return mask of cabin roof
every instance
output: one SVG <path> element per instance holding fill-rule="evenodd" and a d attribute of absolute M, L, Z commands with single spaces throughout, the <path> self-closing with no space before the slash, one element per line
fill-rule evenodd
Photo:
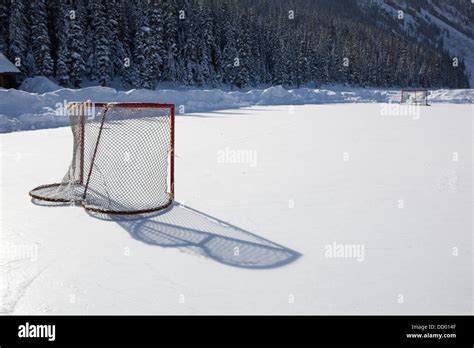
<path fill-rule="evenodd" d="M 20 72 L 15 65 L 8 60 L 1 52 L 0 55 L 0 73 L 20 73 Z"/>

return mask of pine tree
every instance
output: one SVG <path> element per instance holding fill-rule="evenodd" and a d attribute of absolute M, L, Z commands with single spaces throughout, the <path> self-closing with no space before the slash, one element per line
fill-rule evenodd
<path fill-rule="evenodd" d="M 199 32 L 197 46 L 197 54 L 198 64 L 196 80 L 197 85 L 201 86 L 207 83 L 214 85 L 217 83 L 215 71 L 215 67 L 213 63 L 213 57 L 215 57 L 218 49 L 213 35 L 213 29 L 212 16 L 210 10 L 207 5 L 200 4 L 197 10 L 196 19 L 198 23 Z"/>
<path fill-rule="evenodd" d="M 250 44 L 249 23 L 247 19 L 248 17 L 248 12 L 241 17 L 240 22 L 239 34 L 237 37 L 237 51 L 239 62 L 239 66 L 237 69 L 236 76 L 234 82 L 235 85 L 239 88 L 247 87 L 250 82 L 250 68 L 252 65 L 252 60 Z"/>
<path fill-rule="evenodd" d="M 108 23 L 109 35 L 110 33 L 109 41 L 111 49 L 111 57 L 113 69 L 112 77 L 121 76 L 125 70 L 124 63 L 125 58 L 130 57 L 128 53 L 122 40 L 124 36 L 122 30 L 124 23 L 122 23 L 123 17 L 122 18 L 123 9 L 125 2 L 121 1 L 117 1 L 113 0 L 106 3 L 108 7 L 108 15 L 109 13 Z"/>
<path fill-rule="evenodd" d="M 163 59 L 165 55 L 165 52 L 163 44 L 163 25 L 161 5 L 156 2 L 152 2 L 149 10 L 150 26 L 150 31 L 146 41 L 147 51 L 147 58 L 148 74 L 147 78 L 148 82 L 148 88 L 155 89 L 157 82 L 161 79 L 163 67 Z"/>
<path fill-rule="evenodd" d="M 289 84 L 288 60 L 289 62 L 288 55 L 288 51 L 283 42 L 279 42 L 279 45 L 272 52 L 276 52 L 276 56 L 273 67 L 273 76 L 272 85 L 281 85 L 285 86 Z"/>
<path fill-rule="evenodd" d="M 164 46 L 165 54 L 163 64 L 163 80 L 174 82 L 177 80 L 178 76 L 178 8 L 174 0 L 165 0 L 163 7 L 164 27 Z"/>
<path fill-rule="evenodd" d="M 249 84 L 253 86 L 257 85 L 265 81 L 266 71 L 265 66 L 262 61 L 263 51 L 265 44 L 261 31 L 257 23 L 257 19 L 254 11 L 249 11 L 248 15 L 249 17 L 249 23 L 248 44 L 250 48 L 250 52 L 249 53 L 252 60 L 249 69 Z"/>
<path fill-rule="evenodd" d="M 198 35 L 199 29 L 197 25 L 197 6 L 196 2 L 186 3 L 185 11 L 186 15 L 186 19 L 181 21 L 181 25 L 183 26 L 180 56 L 180 69 L 181 73 L 180 82 L 186 85 L 195 85 L 198 79 L 199 69 L 198 50 L 199 40 Z"/>
<path fill-rule="evenodd" d="M 223 35 L 222 40 L 223 49 L 222 56 L 222 82 L 231 86 L 234 86 L 237 76 L 238 69 L 240 64 L 240 59 L 236 48 L 237 44 L 236 39 L 235 24 L 229 19 L 223 23 L 222 34 Z M 230 11 L 227 7 L 223 7 L 223 17 L 230 18 Z"/>
<path fill-rule="evenodd" d="M 17 66 L 24 74 L 28 74 L 28 67 L 27 54 L 29 33 L 28 26 L 29 25 L 26 14 L 27 12 L 25 0 L 14 0 L 11 4 L 9 27 L 9 50 L 8 55 L 11 61 L 13 61 Z"/>
<path fill-rule="evenodd" d="M 0 1 L 0 52 L 7 52 L 8 46 L 8 42 L 9 18 L 9 14 L 10 10 L 9 6 L 10 2 L 4 1 Z"/>
<path fill-rule="evenodd" d="M 107 86 L 112 78 L 113 74 L 113 66 L 111 49 L 109 28 L 107 24 L 108 16 L 104 2 L 100 0 L 89 0 L 89 6 L 91 18 L 90 29 L 90 54 L 92 59 L 91 64 L 91 78 L 94 80 L 98 80 L 101 86 Z"/>
<path fill-rule="evenodd" d="M 69 26 L 67 42 L 69 57 L 69 66 L 70 82 L 72 86 L 77 88 L 81 85 L 82 77 L 85 72 L 85 62 L 84 55 L 86 47 L 85 46 L 85 36 L 86 12 L 83 0 L 76 0 L 76 3 L 74 15 L 69 17 L 70 22 Z"/>
<path fill-rule="evenodd" d="M 70 68 L 69 70 L 70 62 L 70 56 L 68 44 L 68 34 L 71 23 L 70 16 L 70 9 L 65 3 L 61 3 L 59 10 L 58 30 L 59 30 L 58 44 L 59 50 L 57 61 L 56 76 L 59 83 L 62 86 L 68 87 L 70 84 Z"/>
<path fill-rule="evenodd" d="M 51 76 L 53 72 L 53 61 L 51 57 L 51 44 L 48 30 L 47 13 L 46 3 L 42 1 L 35 1 L 31 3 L 30 12 L 30 17 L 32 34 L 34 35 L 34 39 L 32 41 L 32 48 L 34 60 L 36 64 L 37 71 L 40 75 L 47 76 Z"/>
<path fill-rule="evenodd" d="M 295 56 L 297 57 L 295 64 L 295 83 L 297 88 L 299 88 L 306 83 L 310 81 L 309 70 L 310 70 L 309 63 L 309 53 L 307 49 L 307 45 L 305 40 L 303 37 L 296 48 L 296 52 Z"/>
<path fill-rule="evenodd" d="M 151 88 L 150 77 L 149 44 L 152 40 L 152 33 L 149 21 L 149 7 L 144 7 L 147 6 L 145 2 L 141 2 L 141 6 L 137 10 L 138 12 L 136 18 L 138 22 L 137 25 L 137 29 L 134 42 L 135 42 L 134 59 L 133 69 L 134 71 L 133 77 L 134 85 L 140 88 Z"/>
<path fill-rule="evenodd" d="M 133 81 L 132 54 L 134 45 L 133 40 L 135 33 L 135 20 L 134 16 L 135 12 L 132 2 L 122 1 L 118 3 L 118 17 L 119 37 L 123 51 L 121 56 L 117 54 L 114 60 L 116 69 L 118 69 L 118 63 L 120 62 L 122 66 L 119 73 L 121 77 L 122 85 L 127 88 L 134 86 Z"/>

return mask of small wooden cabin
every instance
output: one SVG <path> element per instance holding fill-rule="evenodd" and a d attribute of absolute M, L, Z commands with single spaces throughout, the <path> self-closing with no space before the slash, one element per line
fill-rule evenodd
<path fill-rule="evenodd" d="M 0 88 L 16 88 L 17 84 L 16 77 L 20 72 L 15 65 L 11 62 L 0 52 Z"/>

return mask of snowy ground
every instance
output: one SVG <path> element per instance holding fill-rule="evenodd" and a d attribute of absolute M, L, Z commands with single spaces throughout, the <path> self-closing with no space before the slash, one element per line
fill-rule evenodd
<path fill-rule="evenodd" d="M 31 204 L 27 193 L 32 187 L 62 179 L 71 158 L 71 133 L 67 128 L 1 134 L 2 253 L 0 261 L 0 312 L 19 314 L 51 313 L 218 314 L 366 314 L 397 314 L 472 313 L 473 294 L 472 215 L 472 104 L 440 104 L 422 108 L 419 116 L 384 115 L 382 104 L 334 104 L 328 105 L 267 106 L 182 115 L 177 117 L 176 199 L 187 207 L 174 206 L 170 211 L 147 220 L 120 222 L 100 220 L 89 216 L 79 207 L 44 207 Z M 233 150 L 248 155 L 243 163 L 230 163 Z M 234 255 L 236 245 L 241 252 Z"/>

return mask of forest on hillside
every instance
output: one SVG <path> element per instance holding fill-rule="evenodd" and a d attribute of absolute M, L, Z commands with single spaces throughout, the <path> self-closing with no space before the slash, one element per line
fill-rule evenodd
<path fill-rule="evenodd" d="M 450 88 L 469 88 L 463 60 L 453 67 L 452 57 L 445 51 L 381 29 L 365 20 L 355 1 L 348 0 L 134 0 L 0 0 L 0 51 L 20 67 L 23 77 L 42 75 L 56 79 L 62 86 L 78 88 L 84 81 L 93 81 L 106 87 L 113 81 L 120 81 L 124 87 L 156 89 L 158 83 L 166 81 L 178 85 L 215 87 L 225 85 L 241 88 L 263 85 L 282 85 L 286 87 L 299 87 L 310 84 L 317 86 L 332 83 L 348 84 L 354 86 Z"/>

